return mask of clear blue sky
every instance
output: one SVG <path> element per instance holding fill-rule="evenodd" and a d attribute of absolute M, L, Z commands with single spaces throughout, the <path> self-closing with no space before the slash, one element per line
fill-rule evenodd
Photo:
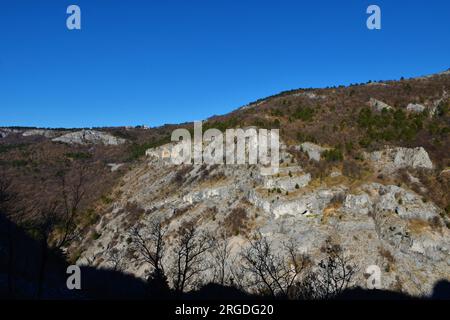
<path fill-rule="evenodd" d="M 103 0 L 0 0 L 0 126 L 84 127 L 110 125 L 156 125 L 203 119 L 215 114 L 223 114 L 254 100 L 286 90 L 303 87 L 320 87 L 366 81 L 416 76 L 441 71 L 450 67 L 450 0 L 393 0 L 382 1 L 336 0 L 294 1 L 275 0 Z M 66 7 L 71 4 L 80 5 L 82 12 L 82 31 L 69 31 L 66 27 Z M 366 8 L 372 3 L 382 8 L 382 31 L 369 31 L 366 27 Z"/>

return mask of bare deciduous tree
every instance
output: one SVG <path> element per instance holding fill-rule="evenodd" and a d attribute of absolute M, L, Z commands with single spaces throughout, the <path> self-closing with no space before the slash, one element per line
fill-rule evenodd
<path fill-rule="evenodd" d="M 352 257 L 346 254 L 340 245 L 333 243 L 331 239 L 327 239 L 324 245 L 321 249 L 325 256 L 319 263 L 317 268 L 309 273 L 303 280 L 299 287 L 299 297 L 305 299 L 329 299 L 341 293 L 350 286 L 353 279 L 358 270 L 357 265 L 353 263 Z"/>
<path fill-rule="evenodd" d="M 153 220 L 148 227 L 140 228 L 137 226 L 133 227 L 130 231 L 131 242 L 132 248 L 138 252 L 140 259 L 149 264 L 153 269 L 153 274 L 157 276 L 164 276 L 165 272 L 163 264 L 163 260 L 165 253 L 165 240 L 164 238 L 168 228 L 164 226 L 160 220 Z"/>
<path fill-rule="evenodd" d="M 268 293 L 275 297 L 289 297 L 290 293 L 299 279 L 299 275 L 309 264 L 309 260 L 307 256 L 296 252 L 293 242 L 283 244 L 283 249 L 276 253 L 272 247 L 270 242 L 264 237 L 259 234 L 257 239 L 250 242 L 249 247 L 242 252 L 242 256 L 244 263 L 244 267 L 252 276 L 253 281 L 252 286 L 258 288 L 264 293 Z"/>
<path fill-rule="evenodd" d="M 204 261 L 204 257 L 206 253 L 211 247 L 211 241 L 205 234 L 197 231 L 193 225 L 190 224 L 181 230 L 175 248 L 174 264 L 171 270 L 174 288 L 177 294 L 180 294 L 188 288 L 193 286 L 195 282 L 201 280 L 197 277 L 203 272 L 210 268 Z"/>
<path fill-rule="evenodd" d="M 84 190 L 86 170 L 85 167 L 81 166 L 76 169 L 74 182 L 68 185 L 65 173 L 60 175 L 62 205 L 61 208 L 62 213 L 60 218 L 62 229 L 61 235 L 54 246 L 59 249 L 66 245 L 75 239 L 76 235 L 76 228 L 75 219 L 78 213 L 80 205 L 85 195 L 85 188 Z"/>
<path fill-rule="evenodd" d="M 46 266 L 50 249 L 53 249 L 61 252 L 62 248 L 67 246 L 76 238 L 76 225 L 75 221 L 82 201 L 85 195 L 84 187 L 85 183 L 85 166 L 80 166 L 75 169 L 75 176 L 69 184 L 67 180 L 67 172 L 60 172 L 58 176 L 60 180 L 61 192 L 61 196 L 37 208 L 37 214 L 31 218 L 31 228 L 35 230 L 38 235 L 41 246 L 41 258 L 39 270 L 39 274 L 37 295 L 39 299 L 42 294 Z"/>
<path fill-rule="evenodd" d="M 213 279 L 212 281 L 222 285 L 230 284 L 231 270 L 231 247 L 229 241 L 225 235 L 221 235 L 218 239 L 212 239 L 211 244 L 212 245 L 211 250 L 212 263 L 213 273 Z"/>
<path fill-rule="evenodd" d="M 110 264 L 113 271 L 123 271 L 125 267 L 125 260 L 126 250 L 120 250 L 111 246 L 111 244 L 109 244 L 106 249 L 105 251 L 106 255 L 106 262 Z"/>

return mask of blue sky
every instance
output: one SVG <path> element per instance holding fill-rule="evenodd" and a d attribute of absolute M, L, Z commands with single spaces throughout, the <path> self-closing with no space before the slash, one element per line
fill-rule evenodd
<path fill-rule="evenodd" d="M 302 1 L 272 0 L 59 0 L 0 0 L 0 126 L 81 127 L 131 125 L 157 125 L 204 119 L 212 115 L 226 113 L 251 101 L 286 90 L 303 87 L 320 87 L 375 80 L 417 76 L 441 71 L 450 67 L 450 0 L 345 1 L 329 0 Z M 366 8 L 371 4 L 380 5 L 382 12 L 382 31 L 371 31 L 366 28 Z M 66 8 L 71 4 L 79 5 L 82 12 L 82 31 L 69 31 L 66 27 Z"/>

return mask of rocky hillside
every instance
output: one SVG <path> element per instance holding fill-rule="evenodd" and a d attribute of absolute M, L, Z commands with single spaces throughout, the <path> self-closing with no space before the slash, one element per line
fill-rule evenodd
<path fill-rule="evenodd" d="M 283 254 L 290 243 L 295 250 L 286 252 L 308 260 L 310 272 L 320 269 L 327 257 L 327 248 L 331 245 L 339 247 L 354 272 L 350 285 L 366 287 L 367 267 L 374 265 L 381 268 L 381 288 L 416 295 L 429 294 L 437 281 L 450 278 L 450 117 L 449 106 L 450 74 L 444 73 L 428 77 L 396 81 L 384 81 L 333 88 L 293 90 L 254 102 L 226 115 L 210 117 L 203 127 L 221 129 L 251 126 L 263 128 L 279 128 L 282 140 L 280 172 L 272 176 L 262 176 L 258 165 L 173 165 L 164 158 L 164 152 L 171 149 L 170 132 L 177 127 L 192 128 L 190 124 L 148 129 L 108 128 L 70 132 L 38 129 L 8 128 L 1 129 L 0 159 L 3 168 L 14 181 L 20 192 L 38 197 L 41 190 L 28 190 L 30 185 L 55 172 L 57 166 L 44 163 L 50 158 L 55 163 L 82 164 L 91 170 L 90 199 L 84 203 L 76 219 L 79 236 L 65 247 L 67 258 L 80 264 L 123 271 L 146 279 L 155 270 L 136 245 L 138 239 L 158 221 L 164 228 L 165 253 L 161 258 L 170 286 L 176 286 L 176 263 L 180 255 L 180 243 L 185 231 L 193 227 L 197 233 L 228 248 L 227 271 L 220 283 L 237 286 L 250 292 L 261 292 L 260 284 L 256 283 L 244 255 L 258 239 L 265 239 L 275 253 Z M 205 249 L 198 267 L 184 288 L 190 290 L 209 282 L 217 282 L 216 251 Z M 50 181 L 47 193 L 56 192 Z"/>
<path fill-rule="evenodd" d="M 330 175 L 314 178 L 286 148 L 283 154 L 283 165 L 278 175 L 272 177 L 260 176 L 258 166 L 208 166 L 204 165 L 176 167 L 156 157 L 152 157 L 126 174 L 121 183 L 114 191 L 116 199 L 106 211 L 92 231 L 94 235 L 82 242 L 85 249 L 77 262 L 84 264 L 88 263 L 100 267 L 111 267 L 110 252 L 128 257 L 121 261 L 122 270 L 144 277 L 148 276 L 149 269 L 147 262 L 132 258 L 135 253 L 130 245 L 132 234 L 128 231 L 137 226 L 144 231 L 156 220 L 163 219 L 169 228 L 166 235 L 168 243 L 175 242 L 182 228 L 192 223 L 206 234 L 219 235 L 224 234 L 235 257 L 248 245 L 248 241 L 258 233 L 267 238 L 273 246 L 281 248 L 284 241 L 295 243 L 297 252 L 308 254 L 311 259 L 319 261 L 323 258 L 322 245 L 331 239 L 344 248 L 361 269 L 354 281 L 358 285 L 365 286 L 364 270 L 371 265 L 379 265 L 383 273 L 382 284 L 385 289 L 398 290 L 417 295 L 428 294 L 437 280 L 450 279 L 450 230 L 446 226 L 449 222 L 442 208 L 424 198 L 399 180 L 382 180 L 377 177 L 377 161 L 362 160 L 363 169 L 358 178 L 336 162 Z M 386 167 L 391 164 L 390 175 L 397 175 L 399 169 L 421 167 L 423 163 L 415 163 L 414 158 L 425 157 L 424 162 L 428 166 L 431 162 L 424 150 L 401 149 L 402 157 L 406 164 L 387 160 Z M 207 270 L 198 278 L 213 281 L 212 270 Z M 167 254 L 165 263 L 170 266 L 177 255 Z M 234 259 L 235 268 L 239 268 L 240 259 Z M 168 253 L 176 249 L 169 244 Z"/>

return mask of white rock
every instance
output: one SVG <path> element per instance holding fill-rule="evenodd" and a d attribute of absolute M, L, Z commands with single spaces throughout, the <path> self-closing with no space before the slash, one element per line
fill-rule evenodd
<path fill-rule="evenodd" d="M 420 113 L 424 111 L 426 107 L 423 105 L 419 104 L 415 104 L 410 103 L 407 107 L 407 111 Z"/>
<path fill-rule="evenodd" d="M 377 111 L 383 111 L 381 110 L 385 109 L 389 110 L 393 108 L 392 107 L 385 103 L 379 100 L 372 98 L 370 98 L 369 105 Z"/>
<path fill-rule="evenodd" d="M 199 191 L 192 192 L 185 196 L 183 198 L 184 201 L 189 203 L 190 204 L 198 203 L 198 202 L 213 198 L 222 198 L 226 197 L 228 188 L 226 187 L 219 187 L 217 188 L 203 189 Z"/>
<path fill-rule="evenodd" d="M 302 188 L 306 186 L 307 186 L 311 179 L 311 175 L 309 173 L 304 175 L 299 176 L 274 178 L 268 178 L 265 182 L 264 188 L 269 189 L 280 188 L 281 190 L 288 191 L 292 191 L 296 189 L 297 187 Z"/>
<path fill-rule="evenodd" d="M 365 159 L 372 161 L 374 165 L 386 173 L 390 173 L 401 168 L 411 167 L 412 168 L 422 168 L 431 169 L 433 168 L 433 164 L 428 154 L 423 147 L 413 148 L 409 148 L 398 147 L 394 148 L 387 148 L 383 151 L 377 151 L 369 153 L 364 153 Z"/>
<path fill-rule="evenodd" d="M 334 178 L 337 177 L 341 176 L 343 174 L 339 171 L 333 171 L 330 173 L 330 177 Z"/>
<path fill-rule="evenodd" d="M 12 133 L 16 133 L 20 132 L 20 130 L 7 128 L 0 128 L 0 138 L 4 138 L 8 136 Z"/>
<path fill-rule="evenodd" d="M 26 130 L 22 135 L 26 137 L 27 136 L 31 136 L 38 135 L 43 136 L 49 138 L 57 137 L 58 133 L 52 130 L 40 129 L 32 129 L 30 130 Z"/>
<path fill-rule="evenodd" d="M 120 167 L 124 165 L 123 163 L 118 163 L 120 164 L 114 163 L 108 163 L 107 166 L 109 166 L 111 168 L 111 172 L 113 172 L 117 171 Z"/>
<path fill-rule="evenodd" d="M 432 169 L 433 165 L 430 159 L 428 154 L 423 147 L 413 148 L 415 149 L 405 148 L 395 148 L 394 164 L 398 167 L 402 167 L 423 168 Z"/>
<path fill-rule="evenodd" d="M 119 145 L 124 143 L 127 141 L 124 139 L 115 137 L 107 133 L 102 132 L 94 130 L 80 130 L 82 131 L 71 132 L 56 138 L 52 139 L 52 141 L 65 143 L 72 144 L 94 144 L 115 145 Z"/>
<path fill-rule="evenodd" d="M 372 207 L 372 202 L 368 195 L 369 194 L 363 193 L 362 194 L 356 195 L 348 194 L 345 199 L 344 204 L 344 210 L 345 210 L 351 213 L 358 214 L 368 214 L 370 211 Z"/>
<path fill-rule="evenodd" d="M 307 153 L 309 158 L 316 161 L 320 161 L 321 157 L 321 153 L 328 149 L 329 148 L 320 147 L 322 146 L 309 142 L 305 142 L 295 148 L 298 150 L 302 150 L 302 151 Z"/>

